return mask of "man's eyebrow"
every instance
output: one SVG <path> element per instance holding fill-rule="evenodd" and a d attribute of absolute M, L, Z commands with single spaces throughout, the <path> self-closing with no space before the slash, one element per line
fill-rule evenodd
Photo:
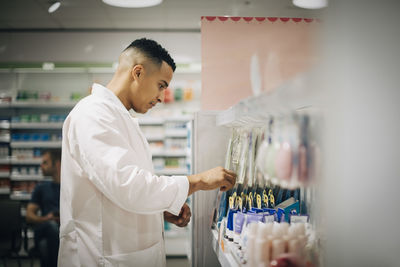
<path fill-rule="evenodd" d="M 168 87 L 168 83 L 164 80 L 161 80 L 161 82 L 163 82 L 166 89 Z"/>

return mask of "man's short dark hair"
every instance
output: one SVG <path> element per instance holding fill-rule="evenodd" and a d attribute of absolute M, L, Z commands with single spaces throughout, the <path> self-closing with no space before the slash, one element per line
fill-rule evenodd
<path fill-rule="evenodd" d="M 174 61 L 168 52 L 159 44 L 155 41 L 150 39 L 143 38 L 133 41 L 124 51 L 130 48 L 134 48 L 138 50 L 155 63 L 161 66 L 162 62 L 163 61 L 164 61 L 171 67 L 174 72 L 176 68 L 176 66 Z"/>
<path fill-rule="evenodd" d="M 49 154 L 53 164 L 54 165 L 56 161 L 61 161 L 61 149 L 57 148 L 53 149 L 46 149 L 42 151 L 42 155 L 47 154 Z"/>

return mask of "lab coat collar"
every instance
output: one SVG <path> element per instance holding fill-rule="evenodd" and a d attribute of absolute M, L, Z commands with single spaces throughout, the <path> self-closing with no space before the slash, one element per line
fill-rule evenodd
<path fill-rule="evenodd" d="M 130 117 L 131 115 L 124 105 L 123 105 L 121 101 L 111 90 L 100 84 L 94 83 L 92 86 L 92 95 L 93 95 L 108 99 L 109 100 L 115 104 L 118 108 L 123 110 L 123 112 L 126 112 Z"/>

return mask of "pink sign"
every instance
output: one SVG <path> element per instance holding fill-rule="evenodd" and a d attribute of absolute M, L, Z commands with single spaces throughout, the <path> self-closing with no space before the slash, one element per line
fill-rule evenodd
<path fill-rule="evenodd" d="M 207 16 L 202 18 L 201 30 L 202 42 L 202 110 L 224 110 L 235 104 L 242 99 L 263 91 L 270 92 L 287 80 L 302 72 L 306 71 L 316 63 L 315 31 L 319 25 L 319 21 L 312 19 L 267 17 L 269 18 L 253 17 L 223 17 Z"/>

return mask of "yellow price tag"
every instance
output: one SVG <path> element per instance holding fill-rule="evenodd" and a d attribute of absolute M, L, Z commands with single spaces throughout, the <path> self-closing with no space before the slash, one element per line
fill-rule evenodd
<path fill-rule="evenodd" d="M 264 204 L 268 207 L 268 196 L 265 194 L 263 197 Z"/>
<path fill-rule="evenodd" d="M 237 198 L 237 202 L 240 210 L 242 210 L 243 202 L 242 198 L 238 196 Z"/>
<path fill-rule="evenodd" d="M 233 209 L 234 207 L 234 199 L 231 195 L 229 198 L 229 205 L 230 209 Z"/>
<path fill-rule="evenodd" d="M 247 201 L 249 209 L 251 209 L 252 208 L 253 200 L 251 193 L 249 194 L 251 195 L 247 196 Z"/>
<path fill-rule="evenodd" d="M 256 197 L 257 204 L 257 208 L 261 208 L 261 197 L 258 193 Z"/>
<path fill-rule="evenodd" d="M 272 194 L 269 196 L 271 205 L 273 208 L 275 205 L 274 197 Z"/>

